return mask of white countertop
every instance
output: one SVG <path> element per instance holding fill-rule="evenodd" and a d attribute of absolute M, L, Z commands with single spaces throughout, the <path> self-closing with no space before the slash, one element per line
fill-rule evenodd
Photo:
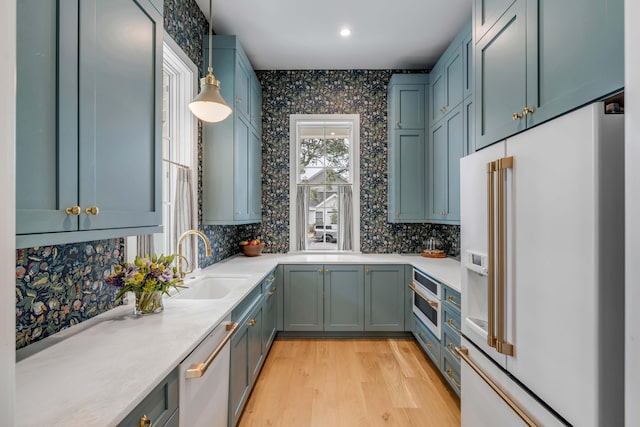
<path fill-rule="evenodd" d="M 266 254 L 259 257 L 234 257 L 200 271 L 192 277 L 211 274 L 240 274 L 248 276 L 245 281 L 240 281 L 231 293 L 222 299 L 211 300 L 165 299 L 165 309 L 162 313 L 134 318 L 132 305 L 119 307 L 90 320 L 94 325 L 78 333 L 67 330 L 57 334 L 70 336 L 16 364 L 16 426 L 116 426 L 169 373 L 200 343 L 213 328 L 227 317 L 235 306 L 278 264 L 312 263 L 317 264 L 349 263 L 358 264 L 411 264 L 456 290 L 460 291 L 460 263 L 452 259 L 432 259 L 414 255 L 382 254 Z"/>

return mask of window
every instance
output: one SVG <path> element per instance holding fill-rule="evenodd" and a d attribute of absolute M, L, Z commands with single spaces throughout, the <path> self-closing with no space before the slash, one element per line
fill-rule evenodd
<path fill-rule="evenodd" d="M 291 187 L 290 202 L 290 251 L 332 251 L 355 252 L 359 250 L 359 115 L 291 115 L 290 120 L 291 149 L 290 174 Z"/>
<path fill-rule="evenodd" d="M 195 193 L 195 188 L 197 157 L 197 121 L 188 109 L 188 104 L 196 94 L 198 69 L 175 42 L 166 35 L 163 43 L 162 120 L 162 161 L 163 233 L 155 234 L 151 236 L 139 236 L 136 242 L 129 239 L 127 243 L 130 249 L 137 248 L 128 252 L 131 259 L 135 254 L 158 253 L 168 254 L 176 252 L 177 239 L 184 228 L 195 228 L 197 224 L 197 199 Z M 192 242 L 186 245 L 185 254 L 189 260 L 189 266 L 196 266 L 195 247 Z"/>

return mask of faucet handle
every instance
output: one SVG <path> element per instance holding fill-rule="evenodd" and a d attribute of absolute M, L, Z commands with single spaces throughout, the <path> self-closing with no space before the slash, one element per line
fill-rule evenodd
<path fill-rule="evenodd" d="M 178 275 L 183 279 L 186 274 L 190 274 L 193 270 L 193 269 L 186 271 L 185 272 L 182 268 L 182 260 L 184 260 L 186 264 L 186 267 L 188 270 L 189 266 L 189 262 L 187 258 L 183 255 L 178 253 L 173 255 L 177 258 L 177 263 Z"/>

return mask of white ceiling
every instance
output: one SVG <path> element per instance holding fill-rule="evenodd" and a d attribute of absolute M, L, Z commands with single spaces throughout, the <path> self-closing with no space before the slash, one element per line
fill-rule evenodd
<path fill-rule="evenodd" d="M 254 68 L 264 70 L 287 69 L 430 69 L 456 34 L 471 15 L 471 0 L 247 0 L 213 0 L 213 26 L 216 34 L 237 35 Z M 209 0 L 196 0 L 205 15 L 209 20 Z M 343 38 L 338 34 L 343 27 L 349 27 L 352 31 L 351 37 Z"/>

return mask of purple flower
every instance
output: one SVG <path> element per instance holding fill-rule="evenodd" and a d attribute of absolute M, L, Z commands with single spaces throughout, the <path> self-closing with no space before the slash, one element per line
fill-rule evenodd
<path fill-rule="evenodd" d="M 174 278 L 171 270 L 167 268 L 161 273 L 163 274 L 159 276 L 158 279 L 164 282 L 166 282 L 170 281 Z"/>
<path fill-rule="evenodd" d="M 128 265 L 126 270 L 124 274 L 125 278 L 129 279 L 134 277 L 138 272 L 139 270 L 137 266 L 133 265 Z"/>

